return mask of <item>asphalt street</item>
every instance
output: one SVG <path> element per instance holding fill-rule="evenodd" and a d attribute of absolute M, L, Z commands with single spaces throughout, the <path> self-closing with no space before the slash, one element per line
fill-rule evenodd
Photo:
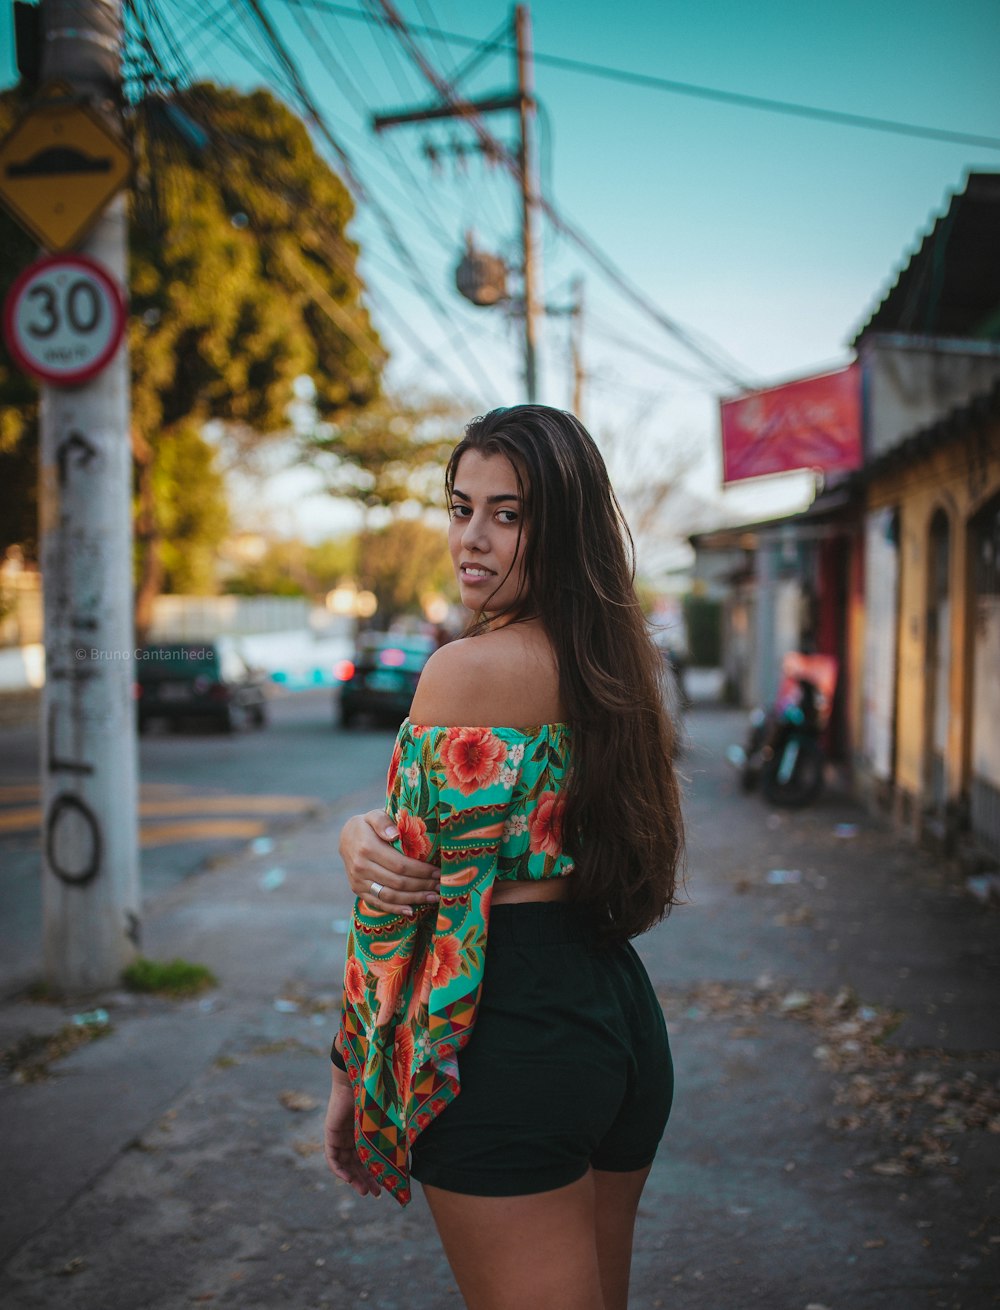
<path fill-rule="evenodd" d="M 802 812 L 777 812 L 741 792 L 722 755 L 741 728 L 739 715 L 701 706 L 689 716 L 690 741 L 682 760 L 690 844 L 687 903 L 638 943 L 668 1017 L 677 1074 L 676 1104 L 639 1211 L 631 1306 L 639 1310 L 994 1310 L 1000 1302 L 1000 1031 L 996 914 L 967 896 L 957 872 L 910 845 L 834 791 Z M 73 1025 L 73 1010 L 9 995 L 0 1007 L 0 1044 L 8 1053 L 0 1100 L 5 1187 L 0 1195 L 0 1303 L 22 1310 L 175 1310 L 201 1303 L 230 1309 L 441 1310 L 461 1304 L 420 1196 L 404 1211 L 388 1198 L 361 1201 L 330 1177 L 322 1161 L 320 1137 L 350 900 L 331 853 L 346 810 L 380 799 L 376 782 L 276 836 L 266 855 L 249 845 L 158 896 L 148 913 L 148 949 L 157 959 L 179 955 L 211 966 L 219 988 L 192 1001 L 141 1000 L 120 991 L 86 999 L 109 1014 L 105 1035 L 68 1054 L 38 1044 Z"/>
<path fill-rule="evenodd" d="M 276 690 L 270 699 L 267 727 L 231 735 L 201 728 L 172 732 L 155 726 L 139 741 L 141 875 L 144 906 L 188 876 L 246 848 L 252 840 L 264 849 L 277 833 L 383 779 L 392 731 L 372 726 L 346 731 L 334 725 L 332 692 L 322 689 L 289 693 Z M 39 754 L 37 730 L 24 727 L 0 729 L 0 983 L 15 984 L 36 969 L 40 946 L 41 905 L 39 878 Z"/>

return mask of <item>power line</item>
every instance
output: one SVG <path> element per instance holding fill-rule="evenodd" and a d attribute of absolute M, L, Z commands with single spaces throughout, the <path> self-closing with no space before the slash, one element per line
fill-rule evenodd
<path fill-rule="evenodd" d="M 426 196 L 403 153 L 394 145 L 391 152 L 412 185 L 412 195 L 403 202 L 412 206 L 422 219 L 429 233 L 449 254 L 453 253 L 453 244 L 445 235 L 448 226 L 428 202 Z M 363 119 L 367 123 L 372 109 L 345 67 L 339 63 L 325 37 L 303 12 L 295 15 L 300 26 L 313 46 L 322 56 L 321 61 L 339 74 L 342 86 L 349 88 L 356 109 L 360 103 Z M 390 308 L 392 302 L 373 297 L 370 285 L 367 289 L 369 297 L 382 315 L 393 320 L 397 330 L 419 354 L 421 359 L 428 357 L 442 376 L 447 375 L 451 385 L 464 394 L 465 386 L 409 325 L 402 316 Z M 457 348 L 464 344 L 469 331 L 468 323 L 463 322 L 458 332 L 449 339 L 446 348 Z M 370 247 L 364 254 L 370 261 L 374 255 Z M 363 66 L 352 50 L 354 57 L 353 66 Z M 397 173 L 391 180 L 395 185 L 401 180 Z M 481 333 L 484 325 L 478 322 L 475 326 Z M 391 265 L 384 269 L 393 276 Z"/>
<path fill-rule="evenodd" d="M 535 62 L 568 71 L 680 95 L 723 103 L 737 107 L 806 118 L 844 126 L 1000 151 L 1000 138 L 992 136 L 939 128 L 764 97 L 686 82 L 559 55 L 546 54 L 535 50 Z M 370 23 L 380 21 L 368 13 L 328 0 L 283 0 L 288 6 L 304 5 L 349 19 Z M 409 30 L 418 35 L 447 40 L 464 47 L 477 47 L 481 42 L 465 35 L 425 25 L 407 24 Z M 513 43 L 501 40 L 494 43 L 495 50 L 514 51 Z"/>
<path fill-rule="evenodd" d="M 605 252 L 575 224 L 561 214 L 550 199 L 541 194 L 538 205 L 556 228 L 573 241 L 617 288 L 649 317 L 729 383 L 743 389 L 751 386 L 738 366 L 725 356 L 720 347 L 702 345 L 689 330 L 668 315 L 625 275 Z M 460 100 L 451 84 L 433 68 L 414 39 L 408 26 L 399 14 L 391 0 L 374 0 L 387 16 L 388 24 L 419 70 L 447 104 L 453 107 L 463 104 L 463 115 L 484 148 L 491 150 L 504 168 L 521 185 L 522 179 L 520 164 L 502 142 L 486 128 L 480 115 Z"/>
<path fill-rule="evenodd" d="M 614 331 L 608 329 L 600 318 L 594 314 L 592 310 L 588 310 L 587 319 L 588 333 L 594 332 L 606 341 L 639 357 L 668 370 L 688 380 L 700 383 L 704 386 L 709 385 L 710 379 L 689 369 L 666 356 L 649 349 L 646 345 L 631 340 Z"/>
<path fill-rule="evenodd" d="M 300 12 L 294 17 L 313 49 L 321 56 L 322 65 L 336 75 L 337 84 L 352 102 L 363 123 L 367 124 L 372 108 L 345 65 L 339 61 L 330 44 L 306 13 Z M 396 146 L 392 146 L 399 167 L 410 181 L 411 185 L 403 203 L 412 205 L 419 214 L 432 237 L 448 253 L 453 252 L 453 243 L 445 236 L 446 224 L 430 203 L 408 162 Z M 393 186 L 401 182 L 398 173 L 391 178 Z"/>
<path fill-rule="evenodd" d="M 382 317 L 394 321 L 396 329 L 459 394 L 464 394 L 465 385 L 457 375 L 409 326 L 396 311 L 391 301 L 384 301 L 361 279 L 338 234 L 327 230 L 325 250 L 327 256 L 357 290 L 364 293 Z M 374 342 L 359 335 L 348 311 L 333 302 L 311 276 L 313 303 L 380 369 L 385 358 L 374 354 Z M 178 57 L 178 72 L 170 71 L 149 39 L 143 16 L 135 0 L 129 0 L 129 8 L 142 35 L 142 45 L 161 84 L 169 91 L 175 91 L 185 72 Z M 239 153 L 239 143 L 222 131 L 207 117 L 201 124 L 215 145 L 227 149 L 234 155 Z M 251 216 L 251 226 L 260 241 L 280 257 L 302 286 L 308 272 L 302 266 L 290 267 L 282 252 L 256 226 Z M 270 64 L 262 65 L 254 53 L 236 39 L 232 31 L 220 25 L 226 36 L 249 62 L 269 77 L 275 74 Z M 322 214 L 316 213 L 318 230 L 325 228 Z M 216 13 L 205 19 L 206 24 L 222 16 Z M 247 210 L 252 214 L 252 206 L 244 199 Z M 261 177 L 261 184 L 267 188 L 267 178 Z M 228 182 L 228 177 L 220 177 L 219 181 Z M 303 204 L 306 197 L 298 197 Z"/>
<path fill-rule="evenodd" d="M 312 122 L 334 152 L 341 165 L 346 179 L 360 199 L 364 201 L 378 220 L 396 253 L 438 316 L 450 321 L 448 312 L 403 239 L 391 217 L 365 186 L 350 156 L 336 137 L 305 84 L 298 67 L 271 23 L 258 0 L 243 0 L 244 4 L 252 13 L 273 52 L 292 83 L 297 97 Z M 488 395 L 492 390 L 492 385 L 464 340 L 461 344 L 463 357 L 478 386 Z"/>

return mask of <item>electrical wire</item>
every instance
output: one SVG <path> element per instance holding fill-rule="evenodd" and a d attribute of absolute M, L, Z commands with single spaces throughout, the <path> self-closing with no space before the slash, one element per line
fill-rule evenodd
<path fill-rule="evenodd" d="M 307 268 L 297 263 L 293 265 L 287 258 L 287 252 L 280 251 L 267 237 L 266 233 L 256 230 L 255 234 L 285 265 L 288 270 L 310 294 L 310 299 L 367 358 L 379 371 L 385 363 L 385 355 L 374 351 L 372 341 L 358 333 L 348 311 L 338 304 L 317 284 Z M 377 299 L 362 282 L 348 253 L 340 248 L 341 242 L 334 242 L 334 249 L 327 247 L 325 254 L 358 290 L 366 293 L 370 302 Z M 201 125 L 209 134 L 215 145 L 226 145 L 235 153 L 239 146 L 207 119 Z M 444 361 L 431 357 L 428 362 L 460 390 L 465 387 Z M 161 65 L 160 79 L 165 80 L 176 78 Z M 426 344 L 417 337 L 416 346 L 426 351 Z M 243 201 L 250 214 L 252 223 L 252 206 Z M 159 59 L 151 45 L 152 59 Z M 387 306 L 379 305 L 380 310 L 384 313 Z M 266 179 L 261 180 L 266 187 Z"/>
<path fill-rule="evenodd" d="M 681 81 L 565 56 L 548 54 L 536 50 L 532 53 L 535 62 L 567 71 L 680 95 L 714 101 L 737 107 L 806 118 L 844 126 L 1000 151 L 1000 137 L 939 128 L 753 95 Z M 326 0 L 282 0 L 287 5 L 304 5 L 356 21 L 375 22 L 368 13 Z M 409 30 L 417 35 L 439 38 L 464 47 L 477 46 L 477 39 L 462 34 L 424 25 L 408 24 Z M 508 40 L 496 42 L 496 50 L 516 51 L 516 46 Z"/>
<path fill-rule="evenodd" d="M 572 241 L 628 299 L 729 384 L 747 390 L 752 384 L 744 373 L 718 346 L 701 343 L 691 331 L 667 314 L 648 297 L 582 229 L 559 212 L 552 201 L 543 194 L 536 200 L 540 209 L 558 229 Z M 461 103 L 453 88 L 430 64 L 411 35 L 408 27 L 391 0 L 369 0 L 380 6 L 399 41 L 417 67 L 446 103 L 454 107 Z M 503 166 L 522 186 L 526 186 L 519 162 L 485 126 L 478 112 L 470 111 L 463 115 L 484 148 L 494 150 Z"/>
<path fill-rule="evenodd" d="M 296 18 L 304 34 L 314 50 L 319 53 L 325 69 L 336 74 L 337 85 L 351 101 L 363 121 L 367 122 L 371 112 L 370 106 L 346 68 L 337 58 L 330 44 L 307 15 L 299 12 Z M 428 203 L 423 189 L 404 156 L 397 148 L 395 154 L 397 163 L 410 181 L 412 189 L 406 198 L 406 204 L 413 206 L 420 215 L 431 236 L 450 254 L 454 252 L 454 242 L 445 235 L 446 225 L 443 219 Z M 399 178 L 394 176 L 391 180 L 391 185 L 398 184 Z"/>
<path fill-rule="evenodd" d="M 651 350 L 647 346 L 631 340 L 605 328 L 590 310 L 587 317 L 588 331 L 599 336 L 604 340 L 654 364 L 666 369 L 685 379 L 700 383 L 707 388 L 711 385 L 711 380 L 704 375 L 688 369 L 668 357 Z"/>
<path fill-rule="evenodd" d="M 450 48 L 441 36 L 435 36 L 431 39 L 435 42 L 439 57 L 448 74 L 449 78 L 454 82 L 455 76 L 455 65 Z M 415 0 L 425 22 L 436 27 L 437 21 L 429 0 Z"/>
<path fill-rule="evenodd" d="M 237 40 L 234 48 L 239 48 L 240 54 L 261 71 L 268 77 L 274 76 L 269 64 L 261 65 L 260 60 L 254 58 L 253 51 L 250 51 Z M 341 262 L 341 269 L 351 281 L 362 287 L 354 271 L 353 257 Z M 227 139 L 232 151 L 239 152 L 240 142 L 227 137 Z M 412 201 L 407 195 L 405 203 L 412 207 Z M 231 37 L 231 31 L 222 28 L 226 36 Z M 219 139 L 218 128 L 214 127 L 215 137 Z M 451 252 L 451 245 L 446 244 L 446 249 Z M 318 221 L 322 221 L 320 214 L 315 216 Z M 333 237 L 337 235 L 331 232 L 327 235 Z M 362 288 L 362 289 L 370 292 L 371 288 Z M 207 21 L 212 21 L 210 16 Z M 433 226 L 430 231 L 434 231 Z"/>
<path fill-rule="evenodd" d="M 296 16 L 305 22 L 303 30 L 315 49 L 321 53 L 324 64 L 329 64 L 340 76 L 340 87 L 349 86 L 353 94 L 352 98 L 356 109 L 361 103 L 361 110 L 366 121 L 370 114 L 370 109 L 345 69 L 337 61 L 327 41 L 305 14 L 300 13 Z M 409 179 L 418 198 L 416 207 L 429 231 L 445 248 L 450 255 L 454 249 L 452 241 L 445 237 L 445 224 L 431 208 L 423 204 L 424 193 L 401 151 L 395 148 L 394 153 Z M 428 352 L 423 341 L 414 332 L 408 338 L 424 357 Z M 470 329 L 464 323 L 458 335 L 451 338 L 448 347 L 457 347 Z M 383 302 L 379 307 L 384 315 L 386 306 Z M 482 333 L 483 324 L 475 324 L 476 328 Z M 373 304 L 379 303 L 371 297 L 369 287 L 369 297 Z M 408 335 L 399 326 L 397 321 L 397 330 L 401 330 L 403 335 Z M 464 384 L 459 384 L 459 391 L 464 391 Z M 413 201 L 408 199 L 407 204 L 413 207 Z"/>
<path fill-rule="evenodd" d="M 326 234 L 334 245 L 326 247 L 326 255 L 356 289 L 364 294 L 380 317 L 393 323 L 395 329 L 421 357 L 422 361 L 441 376 L 470 408 L 476 403 L 467 397 L 465 385 L 454 371 L 410 326 L 400 314 L 391 300 L 385 300 L 361 279 L 354 264 L 353 253 L 343 249 L 343 239 L 333 229 Z M 312 302 L 380 369 L 386 358 L 373 352 L 373 342 L 362 337 L 355 331 L 348 312 L 332 302 L 323 290 L 310 284 L 315 282 L 304 267 L 289 267 L 288 271 L 304 286 Z M 136 0 L 126 0 L 130 17 L 134 20 L 139 44 L 148 63 L 151 78 L 168 94 L 175 93 L 185 73 L 182 68 L 169 70 L 150 39 L 144 16 Z M 241 146 L 212 122 L 207 114 L 201 125 L 217 147 L 224 146 L 237 153 Z M 262 64 L 259 58 L 220 23 L 230 41 L 238 44 L 242 56 L 271 79 L 274 71 L 269 63 Z M 202 21 L 207 24 L 228 14 L 202 15 Z M 258 240 L 272 247 L 265 233 L 257 231 Z M 323 226 L 323 215 L 313 214 L 319 227 Z M 394 277 L 398 276 L 394 266 L 388 265 L 387 272 Z M 281 256 L 286 265 L 285 253 L 272 248 L 272 253 Z M 252 227 L 252 206 L 243 201 L 250 214 Z M 259 181 L 266 187 L 267 179 L 263 176 Z M 371 258 L 370 246 L 364 257 Z M 404 285 L 413 286 L 408 280 L 402 279 Z"/>
<path fill-rule="evenodd" d="M 264 11 L 258 0 L 243 0 L 244 5 L 252 12 L 274 53 L 293 84 L 296 95 L 314 126 L 334 152 L 344 171 L 345 178 L 360 200 L 364 201 L 377 219 L 398 257 L 438 316 L 448 321 L 450 315 L 399 232 L 393 219 L 370 192 L 359 175 L 351 157 L 338 140 L 305 84 L 298 68 Z M 478 360 L 463 339 L 460 352 L 468 370 L 485 394 L 492 392 L 492 386 Z"/>

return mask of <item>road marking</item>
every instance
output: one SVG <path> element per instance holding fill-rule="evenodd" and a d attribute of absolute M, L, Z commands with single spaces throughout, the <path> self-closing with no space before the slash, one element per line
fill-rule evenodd
<path fill-rule="evenodd" d="M 174 800 L 141 801 L 139 809 L 142 816 L 161 816 L 206 813 L 236 813 L 243 812 L 273 814 L 296 814 L 308 812 L 319 804 L 315 798 L 274 795 L 246 796 L 228 796 L 214 795 L 181 797 Z"/>
<path fill-rule="evenodd" d="M 41 809 L 35 806 L 28 808 L 5 810 L 0 815 L 0 833 L 23 831 L 39 827 L 41 820 Z"/>
<path fill-rule="evenodd" d="M 40 791 L 39 784 L 0 784 L 0 804 L 14 803 L 21 801 L 37 801 Z"/>
<path fill-rule="evenodd" d="M 260 795 L 215 793 L 206 795 L 172 784 L 153 784 L 143 788 L 139 808 L 141 845 L 146 847 L 198 840 L 250 839 L 265 834 L 268 825 L 260 819 L 208 818 L 212 815 L 235 816 L 245 814 L 269 816 L 304 815 L 319 807 L 319 800 L 312 797 L 271 794 Z M 36 804 L 25 806 L 10 802 L 38 799 L 38 785 L 0 784 L 0 834 L 38 833 L 41 823 L 41 808 Z M 147 819 L 184 818 L 192 816 L 189 822 L 169 823 L 147 823 Z"/>
<path fill-rule="evenodd" d="M 246 819 L 206 819 L 187 823 L 142 825 L 140 829 L 140 843 L 143 848 L 168 845 L 194 841 L 233 839 L 249 840 L 265 834 L 267 828 L 264 822 Z"/>

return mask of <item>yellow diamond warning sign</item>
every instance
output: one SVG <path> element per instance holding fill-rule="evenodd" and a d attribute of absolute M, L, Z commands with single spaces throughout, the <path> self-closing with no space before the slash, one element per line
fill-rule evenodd
<path fill-rule="evenodd" d="M 16 219 L 44 247 L 55 252 L 69 249 L 79 242 L 129 176 L 131 160 L 126 145 L 97 110 L 76 100 L 68 86 L 53 83 L 0 144 L 0 200 Z"/>

